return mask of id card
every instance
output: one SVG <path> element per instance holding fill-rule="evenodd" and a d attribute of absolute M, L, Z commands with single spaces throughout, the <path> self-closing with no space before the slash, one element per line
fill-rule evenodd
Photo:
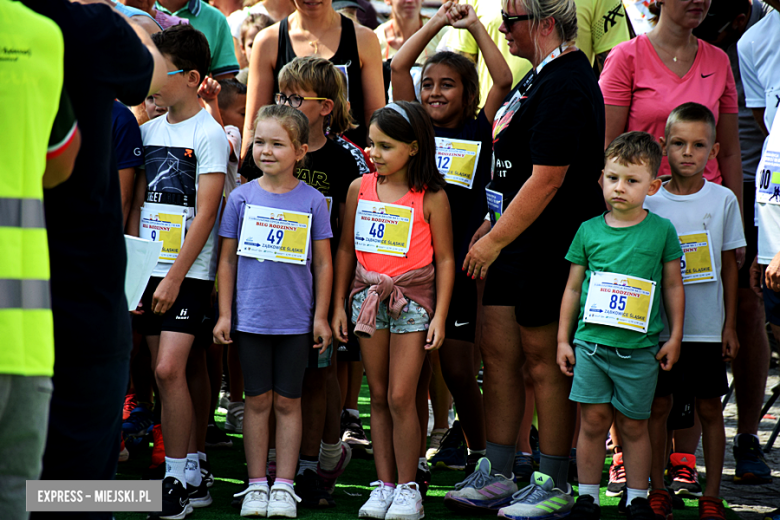
<path fill-rule="evenodd" d="M 681 260 L 681 267 L 683 284 L 692 284 L 717 281 L 717 275 L 714 268 L 715 264 L 714 253 L 712 250 L 709 230 L 680 234 L 679 237 L 683 253 Z"/>
<path fill-rule="evenodd" d="M 481 142 L 446 138 L 436 137 L 436 162 L 438 170 L 444 176 L 446 183 L 471 189 L 475 178 L 482 144 Z"/>
<path fill-rule="evenodd" d="M 311 227 L 311 214 L 247 204 L 245 208 L 237 254 L 242 256 L 265 260 L 302 265 L 306 265 L 308 252 Z"/>
<path fill-rule="evenodd" d="M 756 201 L 759 203 L 780 204 L 780 117 L 775 117 L 765 151 L 763 152 L 756 177 L 757 190 L 756 195 Z"/>
<path fill-rule="evenodd" d="M 491 221 L 494 226 L 503 213 L 503 194 L 499 192 L 492 190 L 486 188 L 487 204 Z"/>
<path fill-rule="evenodd" d="M 354 231 L 356 251 L 360 251 L 402 257 L 409 251 L 411 237 L 413 226 L 413 217 L 414 209 L 406 206 L 363 200 L 359 200 L 356 213 Z"/>
<path fill-rule="evenodd" d="M 139 229 L 139 237 L 146 240 L 163 242 L 163 246 L 158 259 L 160 263 L 174 263 L 183 245 L 185 237 L 185 225 L 188 212 L 187 208 L 163 204 L 145 204 L 141 209 L 141 219 Z"/>
<path fill-rule="evenodd" d="M 635 277 L 606 272 L 592 272 L 585 307 L 583 320 L 587 323 L 592 323 L 631 330 L 643 333 L 647 332 L 651 308 L 655 290 L 656 282 Z"/>

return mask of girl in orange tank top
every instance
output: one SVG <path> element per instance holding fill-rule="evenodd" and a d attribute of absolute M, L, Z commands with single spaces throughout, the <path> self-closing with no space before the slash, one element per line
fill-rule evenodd
<path fill-rule="evenodd" d="M 360 511 L 360 516 L 378 518 L 402 516 L 413 520 L 423 515 L 421 494 L 415 482 L 419 445 L 421 434 L 415 403 L 417 384 L 427 351 L 439 348 L 443 342 L 446 318 L 451 298 L 454 275 L 451 216 L 444 180 L 435 165 L 435 143 L 431 119 L 418 103 L 397 102 L 375 111 L 369 129 L 370 155 L 378 170 L 353 181 L 349 189 L 342 233 L 335 264 L 333 332 L 339 341 L 346 343 L 349 311 L 359 340 L 371 396 L 371 430 L 378 484 Z M 355 275 L 351 293 L 349 285 Z"/>

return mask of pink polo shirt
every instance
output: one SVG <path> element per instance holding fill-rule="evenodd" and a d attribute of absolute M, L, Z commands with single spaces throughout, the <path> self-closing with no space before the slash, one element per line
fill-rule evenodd
<path fill-rule="evenodd" d="M 663 137 L 666 121 L 670 112 L 676 107 L 687 102 L 697 102 L 709 108 L 718 120 L 720 114 L 736 114 L 738 110 L 736 87 L 728 57 L 725 52 L 701 40 L 698 41 L 698 51 L 692 67 L 684 77 L 680 78 L 665 66 L 645 34 L 618 45 L 611 50 L 599 81 L 606 105 L 630 107 L 625 131 L 645 131 L 658 138 Z M 721 184 L 722 178 L 716 158 L 707 163 L 704 176 L 707 180 Z M 664 156 L 659 175 L 670 174 L 668 160 Z"/>

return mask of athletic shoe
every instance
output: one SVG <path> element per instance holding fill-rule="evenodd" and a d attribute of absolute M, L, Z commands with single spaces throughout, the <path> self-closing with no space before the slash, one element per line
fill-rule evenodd
<path fill-rule="evenodd" d="M 170 476 L 164 479 L 162 485 L 162 511 L 149 514 L 148 518 L 167 520 L 181 520 L 193 512 L 193 508 L 189 501 L 188 494 L 182 482 L 174 477 Z"/>
<path fill-rule="evenodd" d="M 127 420 L 129 416 L 133 409 L 137 406 L 137 402 L 134 393 L 126 394 L 126 395 L 123 407 L 123 422 Z"/>
<path fill-rule="evenodd" d="M 726 520 L 726 515 L 724 506 L 720 498 L 705 496 L 701 496 L 698 501 L 699 515 L 699 520 Z"/>
<path fill-rule="evenodd" d="M 600 520 L 600 506 L 596 504 L 594 498 L 589 495 L 580 495 L 569 513 L 568 520 Z"/>
<path fill-rule="evenodd" d="M 671 479 L 670 490 L 676 494 L 681 495 L 688 495 L 700 497 L 702 494 L 702 490 L 698 480 L 698 474 L 696 468 L 696 458 L 694 454 L 678 453 L 672 453 L 670 457 L 671 466 L 670 475 Z"/>
<path fill-rule="evenodd" d="M 407 484 L 400 484 L 397 488 L 391 504 L 386 513 L 385 520 L 418 520 L 425 517 L 422 496 L 418 489 Z"/>
<path fill-rule="evenodd" d="M 429 461 L 438 453 L 441 447 L 442 440 L 448 431 L 447 429 L 434 429 L 431 431 L 429 447 L 426 452 L 426 459 Z"/>
<path fill-rule="evenodd" d="M 233 447 L 233 441 L 228 435 L 215 424 L 213 423 L 207 425 L 205 446 L 210 448 L 229 447 Z"/>
<path fill-rule="evenodd" d="M 625 487 L 627 482 L 625 468 L 623 461 L 623 452 L 619 452 L 614 454 L 609 470 L 609 478 L 606 492 L 606 496 L 612 497 L 621 496 Z"/>
<path fill-rule="evenodd" d="M 210 495 L 206 481 L 202 481 L 198 487 L 188 484 L 187 485 L 187 490 L 189 497 L 189 501 L 193 508 L 199 508 L 206 507 L 212 504 L 213 501 Z"/>
<path fill-rule="evenodd" d="M 735 438 L 733 446 L 733 453 L 736 460 L 736 468 L 734 478 L 734 483 L 745 484 L 762 484 L 772 482 L 771 472 L 768 466 L 759 442 L 757 438 L 750 434 L 738 434 Z"/>
<path fill-rule="evenodd" d="M 289 485 L 281 484 L 275 484 L 270 490 L 270 495 L 267 510 L 267 517 L 274 517 L 297 518 L 297 506 L 296 502 L 301 502 L 301 498 L 297 496 Z"/>
<path fill-rule="evenodd" d="M 465 471 L 465 477 L 470 476 L 476 470 L 477 464 L 479 460 L 483 455 L 477 454 L 471 454 L 467 456 L 466 463 L 464 471 Z"/>
<path fill-rule="evenodd" d="M 420 493 L 423 498 L 427 497 L 427 492 L 429 488 L 430 484 L 432 480 L 432 476 L 431 472 L 429 468 L 423 468 L 418 465 L 415 478 L 415 482 L 417 485 Z"/>
<path fill-rule="evenodd" d="M 244 491 L 234 494 L 231 503 L 231 507 L 241 510 L 243 501 L 250 485 L 247 477 L 243 481 Z M 265 488 L 268 488 L 267 484 Z M 268 492 L 268 489 L 265 490 Z M 266 501 L 267 503 L 267 496 Z"/>
<path fill-rule="evenodd" d="M 243 419 L 245 403 L 243 402 L 231 402 L 228 406 L 225 424 L 225 431 L 232 432 L 239 434 L 243 433 Z"/>
<path fill-rule="evenodd" d="M 467 448 L 465 439 L 458 420 L 451 427 L 442 438 L 440 447 L 437 453 L 429 459 L 431 467 L 439 467 L 457 470 L 464 470 L 467 459 Z"/>
<path fill-rule="evenodd" d="M 354 454 L 362 452 L 368 454 L 373 454 L 372 443 L 368 439 L 362 425 L 360 417 L 356 417 L 343 409 L 341 417 L 342 441 L 348 444 L 351 448 Z"/>
<path fill-rule="evenodd" d="M 627 508 L 627 514 L 628 520 L 656 520 L 655 513 L 650 505 L 649 501 L 645 498 L 635 498 Z"/>
<path fill-rule="evenodd" d="M 350 462 L 352 457 L 352 449 L 349 445 L 342 441 L 341 442 L 342 454 L 336 466 L 332 471 L 324 470 L 318 465 L 317 473 L 322 479 L 324 489 L 329 493 L 334 493 L 336 482 L 338 478 L 344 471 Z"/>
<path fill-rule="evenodd" d="M 138 404 L 129 415 L 128 419 L 123 422 L 122 429 L 126 439 L 132 439 L 138 437 L 142 437 L 148 434 L 153 427 L 154 419 L 153 412 L 143 404 Z"/>
<path fill-rule="evenodd" d="M 199 462 L 202 480 L 207 483 L 206 484 L 208 488 L 212 487 L 214 483 L 214 478 L 213 474 L 210 469 L 210 462 L 207 460 L 200 459 Z"/>
<path fill-rule="evenodd" d="M 525 482 L 530 481 L 531 476 L 534 471 L 534 462 L 531 455 L 527 455 L 521 452 L 516 452 L 514 460 L 513 471 L 515 478 L 515 482 Z"/>
<path fill-rule="evenodd" d="M 671 495 L 666 489 L 662 490 L 651 491 L 648 497 L 648 501 L 655 515 L 656 520 L 673 520 L 673 505 Z"/>
<path fill-rule="evenodd" d="M 228 391 L 222 391 L 220 394 L 219 404 L 219 408 L 221 408 L 227 411 L 227 409 L 231 401 L 230 400 L 230 392 Z"/>
<path fill-rule="evenodd" d="M 511 504 L 499 510 L 498 516 L 514 520 L 526 520 L 557 519 L 568 515 L 573 508 L 575 502 L 571 494 L 573 489 L 567 483 L 567 492 L 557 488 L 550 477 L 540 472 L 533 472 L 531 484 L 523 489 L 513 494 Z"/>
<path fill-rule="evenodd" d="M 463 512 L 467 513 L 480 512 L 488 512 L 485 510 L 496 510 L 508 504 L 511 500 L 513 494 L 517 491 L 517 487 L 511 478 L 507 478 L 499 474 L 493 475 L 490 461 L 483 456 L 478 462 L 476 470 L 462 482 L 455 485 L 455 490 L 447 493 L 444 500 L 444 505 L 454 512 Z"/>
<path fill-rule="evenodd" d="M 300 501 L 304 507 L 311 508 L 324 508 L 335 507 L 335 503 L 330 493 L 324 488 L 322 479 L 313 469 L 307 469 L 301 474 L 296 475 L 295 480 L 295 492 L 300 497 Z"/>
<path fill-rule="evenodd" d="M 125 445 L 125 442 L 123 436 L 122 436 L 121 440 L 120 451 L 118 455 L 118 462 L 126 462 L 129 458 L 129 452 Z"/>
<path fill-rule="evenodd" d="M 359 518 L 371 518 L 381 520 L 385 520 L 386 514 L 392 503 L 395 493 L 395 489 L 386 485 L 381 481 L 375 481 L 369 485 L 376 486 L 372 491 L 369 498 L 359 510 Z"/>
<path fill-rule="evenodd" d="M 275 482 L 276 476 L 276 461 L 267 461 L 266 473 L 266 477 L 268 481 L 269 486 L 273 486 Z"/>
<path fill-rule="evenodd" d="M 268 506 L 269 489 L 267 485 L 253 484 L 243 491 L 233 495 L 234 499 L 241 499 L 241 511 L 240 515 L 243 517 L 266 517 Z"/>

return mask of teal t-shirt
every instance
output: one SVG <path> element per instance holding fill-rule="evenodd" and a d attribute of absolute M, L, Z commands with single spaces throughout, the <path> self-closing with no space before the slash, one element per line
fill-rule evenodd
<path fill-rule="evenodd" d="M 567 261 L 586 267 L 586 276 L 583 282 L 578 325 L 574 338 L 584 341 L 622 348 L 643 348 L 657 345 L 663 328 L 660 312 L 660 299 L 662 295 L 662 276 L 664 263 L 681 258 L 683 254 L 675 228 L 670 221 L 648 211 L 646 218 L 638 224 L 623 228 L 614 228 L 607 225 L 604 214 L 584 222 L 577 232 L 566 256 Z M 656 286 L 646 333 L 604 325 L 584 322 L 583 317 L 592 271 L 617 273 L 642 278 L 656 282 Z"/>

